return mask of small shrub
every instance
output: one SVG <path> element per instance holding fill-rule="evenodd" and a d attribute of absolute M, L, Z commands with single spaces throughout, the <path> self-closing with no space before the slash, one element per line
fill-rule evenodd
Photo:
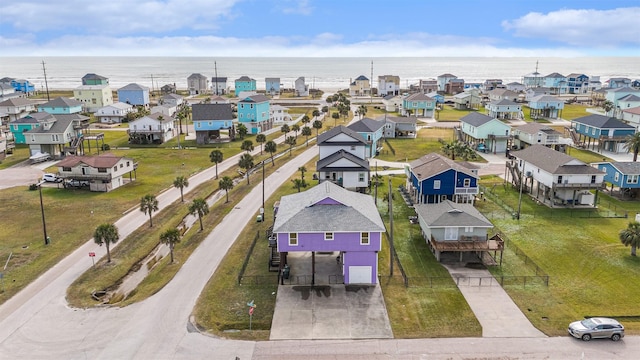
<path fill-rule="evenodd" d="M 102 146 L 102 150 L 105 151 L 111 150 L 110 149 L 110 145 L 108 144 L 103 144 Z"/>

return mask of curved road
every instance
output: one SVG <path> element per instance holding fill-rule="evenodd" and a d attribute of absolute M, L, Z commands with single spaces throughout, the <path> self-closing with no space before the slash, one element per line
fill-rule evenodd
<path fill-rule="evenodd" d="M 186 262 L 172 281 L 159 292 L 143 302 L 122 308 L 72 309 L 66 305 L 65 292 L 70 283 L 91 266 L 87 253 L 93 250 L 103 257 L 104 249 L 89 241 L 0 307 L 0 358 L 49 359 L 193 359 L 311 359 L 478 359 L 636 359 L 640 349 L 640 340 L 636 337 L 627 337 L 623 342 L 597 341 L 586 343 L 566 337 L 546 338 L 484 338 L 395 340 L 289 341 L 256 342 L 224 340 L 198 333 L 189 325 L 189 317 L 199 295 L 231 245 L 261 205 L 262 189 L 259 183 L 223 220 L 207 237 Z M 318 154 L 317 146 L 313 146 L 268 177 L 265 182 L 265 197 L 269 196 L 301 166 Z M 148 220 L 140 211 L 132 211 L 116 222 L 124 237 Z M 158 196 L 161 208 L 180 198 L 179 190 L 171 188 Z M 193 186 L 213 177 L 214 169 L 209 169 L 189 179 Z M 218 166 L 225 170 L 238 160 L 232 157 Z M 220 301 L 224 301 L 224 294 L 220 294 Z"/>

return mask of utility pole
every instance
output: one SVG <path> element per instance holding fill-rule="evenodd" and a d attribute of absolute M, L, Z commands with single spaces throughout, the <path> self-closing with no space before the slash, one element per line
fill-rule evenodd
<path fill-rule="evenodd" d="M 217 64 L 215 60 L 214 62 L 214 74 L 215 78 L 214 82 L 215 90 L 215 95 L 219 95 L 218 92 L 218 83 L 217 68 Z"/>
<path fill-rule="evenodd" d="M 371 74 L 370 91 L 370 103 L 372 103 L 373 84 L 373 59 L 371 62 Z"/>
<path fill-rule="evenodd" d="M 390 258 L 390 276 L 393 276 L 394 268 L 393 263 L 394 265 L 394 249 L 393 226 L 393 207 L 392 188 L 391 179 L 389 176 L 388 183 L 388 195 L 389 215 L 390 219 L 389 222 L 390 226 L 389 231 Z"/>
<path fill-rule="evenodd" d="M 48 85 L 46 72 L 45 63 L 46 62 L 42 61 L 43 70 L 45 83 L 46 88 L 47 100 L 50 101 L 50 95 Z"/>

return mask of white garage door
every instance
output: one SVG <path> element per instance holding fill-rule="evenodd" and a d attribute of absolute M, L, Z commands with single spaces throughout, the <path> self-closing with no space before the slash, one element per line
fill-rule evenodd
<path fill-rule="evenodd" d="M 372 272 L 372 266 L 349 266 L 349 284 L 371 284 Z"/>

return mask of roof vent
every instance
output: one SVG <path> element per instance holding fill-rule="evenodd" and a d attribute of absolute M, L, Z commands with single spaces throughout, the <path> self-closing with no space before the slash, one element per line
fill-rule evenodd
<path fill-rule="evenodd" d="M 449 209 L 448 213 L 463 213 L 463 211 L 455 208 L 450 210 Z"/>

